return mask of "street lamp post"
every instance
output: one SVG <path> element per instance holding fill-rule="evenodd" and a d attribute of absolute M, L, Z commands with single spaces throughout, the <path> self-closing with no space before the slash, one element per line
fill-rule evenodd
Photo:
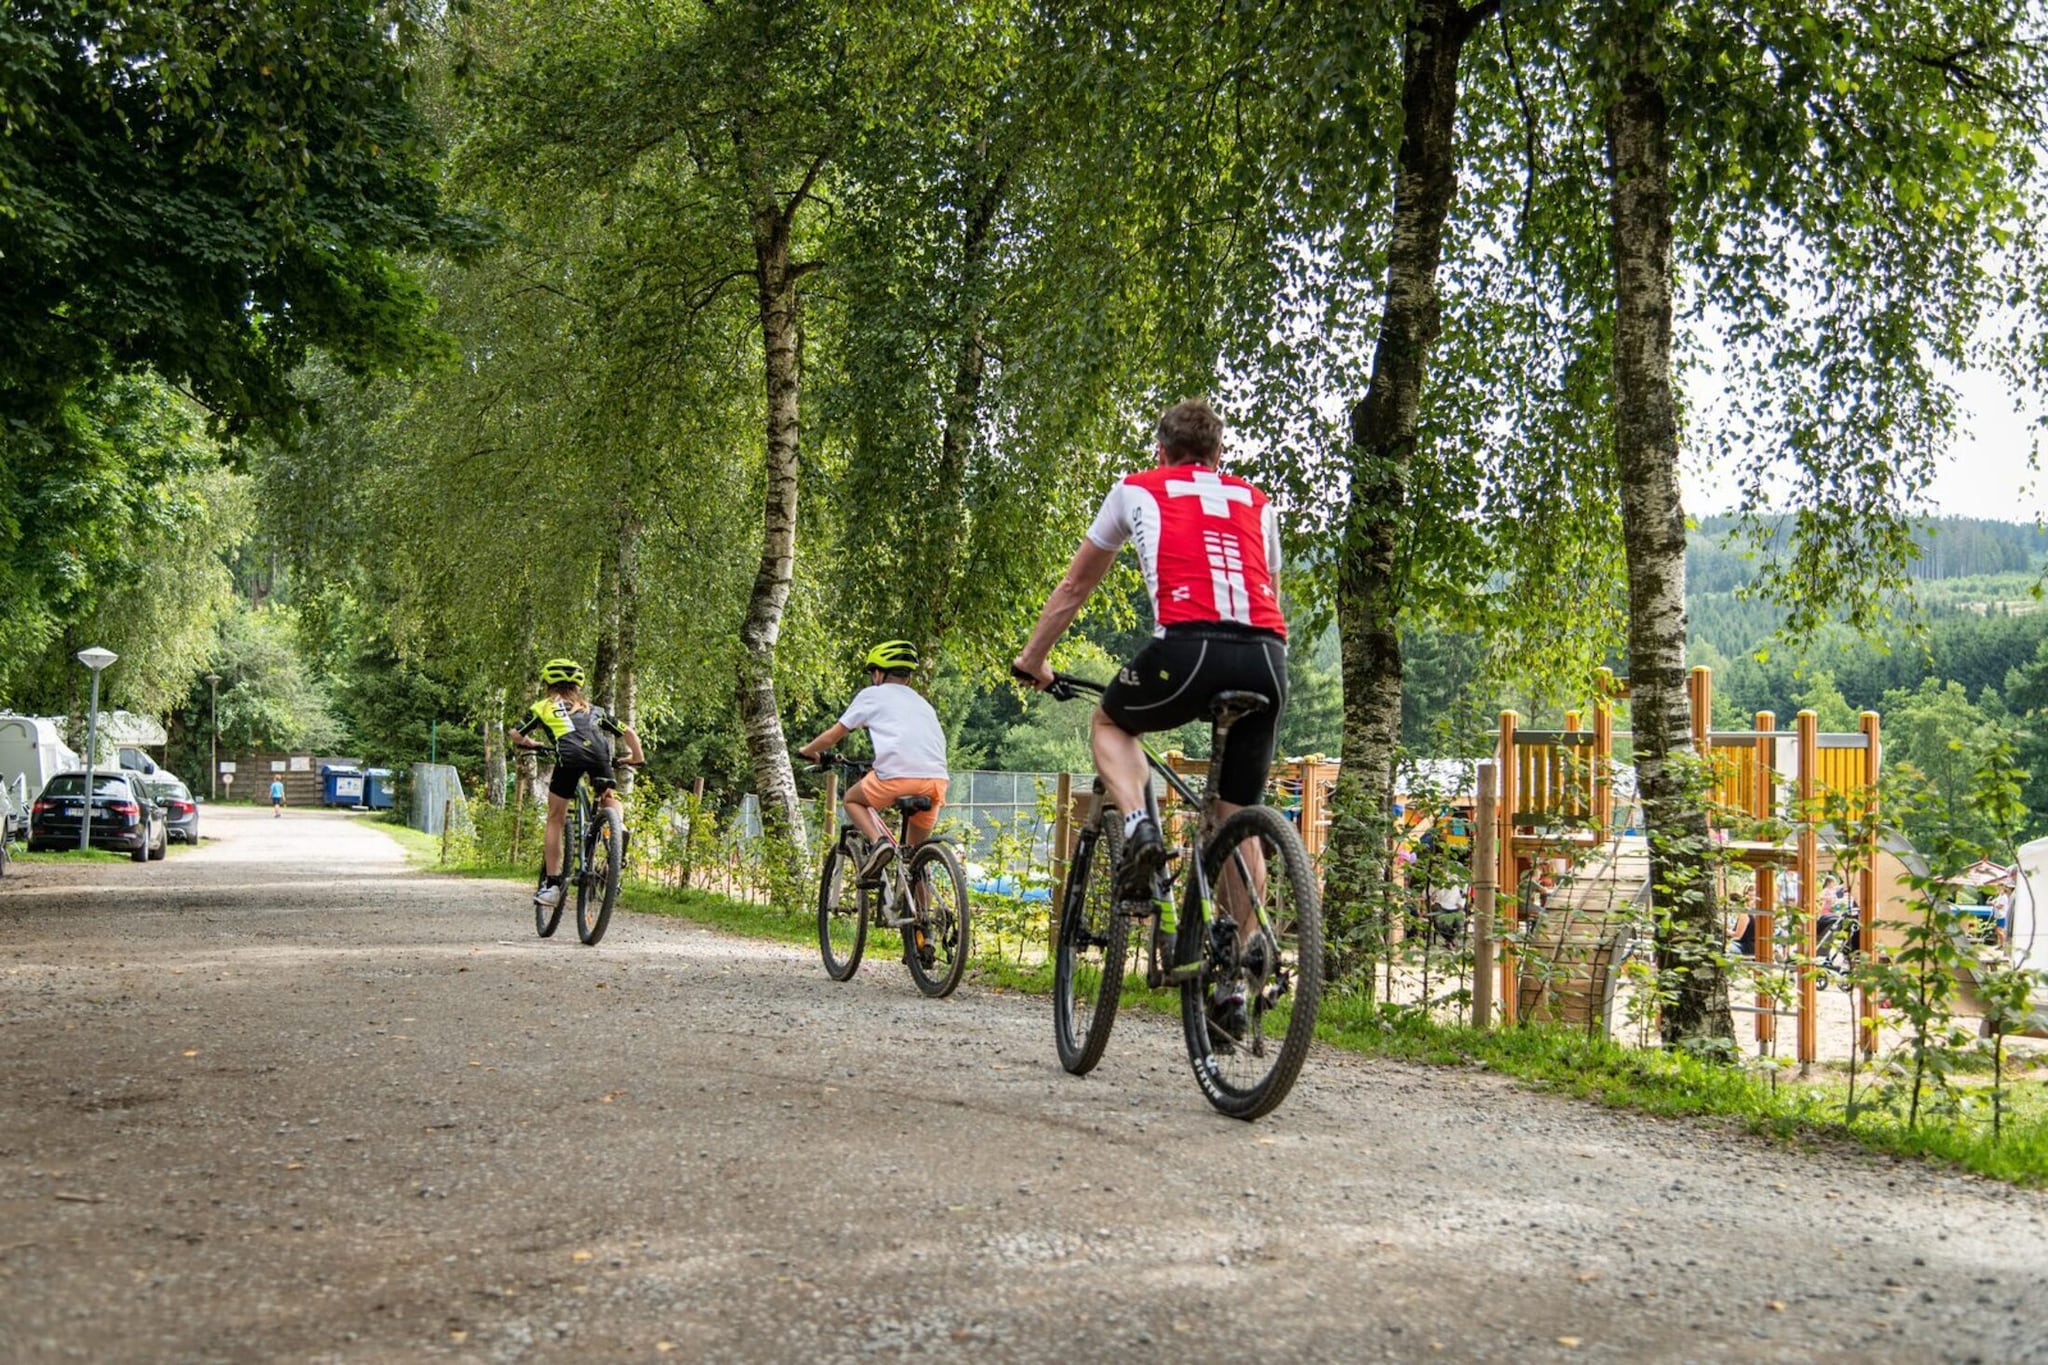
<path fill-rule="evenodd" d="M 219 772 L 218 747 L 218 686 L 220 675 L 211 672 L 204 676 L 210 687 L 212 712 L 211 761 L 209 780 L 209 801 L 217 800 L 217 791 Z"/>
<path fill-rule="evenodd" d="M 100 647 L 91 647 L 80 651 L 75 657 L 90 669 L 92 678 L 88 736 L 87 777 L 79 846 L 81 852 L 89 849 L 90 832 L 96 787 L 95 767 L 98 699 L 100 675 L 102 670 L 116 661 L 118 657 L 115 653 Z"/>

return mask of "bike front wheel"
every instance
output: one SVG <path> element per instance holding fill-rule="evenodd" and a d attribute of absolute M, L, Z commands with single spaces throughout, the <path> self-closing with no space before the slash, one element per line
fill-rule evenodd
<path fill-rule="evenodd" d="M 945 843 L 927 842 L 912 855 L 908 879 L 913 899 L 912 923 L 903 929 L 905 961 L 917 987 L 928 997 L 944 998 L 958 986 L 971 950 L 971 919 L 965 875 L 955 852 Z"/>
<path fill-rule="evenodd" d="M 849 831 L 843 831 L 840 839 L 828 850 L 821 872 L 818 899 L 818 940 L 823 965 L 832 981 L 849 980 L 858 968 L 864 948 L 867 916 L 864 896 L 858 880 L 860 857 Z"/>
<path fill-rule="evenodd" d="M 1292 1087 L 1311 1046 L 1322 985 L 1323 948 L 1319 890 L 1309 858 L 1294 827 L 1271 806 L 1241 809 L 1224 822 L 1204 850 L 1203 864 L 1219 914 L 1208 924 L 1186 915 L 1179 929 L 1176 962 L 1201 964 L 1182 981 L 1182 1014 L 1187 1049 L 1197 1082 L 1213 1106 L 1229 1116 L 1253 1120 L 1277 1108 Z M 1233 909 L 1257 911 L 1250 935 L 1234 932 Z"/>
<path fill-rule="evenodd" d="M 594 946 L 603 938 L 615 904 L 622 873 L 624 832 L 622 812 L 616 806 L 603 806 L 595 815 L 588 848 L 585 875 L 578 886 L 577 903 L 577 923 L 579 938 L 584 945 Z"/>
<path fill-rule="evenodd" d="M 1125 968 L 1129 922 L 1119 906 L 1115 883 L 1122 846 L 1122 816 L 1112 808 L 1105 809 L 1098 827 L 1082 836 L 1069 869 L 1056 944 L 1054 991 L 1055 1045 L 1062 1067 L 1071 1074 L 1085 1075 L 1097 1065 L 1106 1047 L 1116 1015 Z"/>

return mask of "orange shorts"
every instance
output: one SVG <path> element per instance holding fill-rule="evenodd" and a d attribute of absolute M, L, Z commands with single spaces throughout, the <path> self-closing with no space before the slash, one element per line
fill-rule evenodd
<path fill-rule="evenodd" d="M 846 792 L 845 801 L 874 807 L 879 813 L 886 812 L 895 801 L 905 796 L 925 796 L 932 800 L 932 809 L 911 815 L 909 825 L 912 842 L 921 842 L 929 836 L 944 805 L 948 786 L 948 779 L 920 778 L 879 779 L 871 772 Z"/>

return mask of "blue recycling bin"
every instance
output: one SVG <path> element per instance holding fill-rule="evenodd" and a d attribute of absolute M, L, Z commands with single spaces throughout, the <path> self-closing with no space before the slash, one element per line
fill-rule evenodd
<path fill-rule="evenodd" d="M 379 768 L 368 768 L 363 771 L 364 785 L 364 804 L 373 810 L 390 809 L 394 803 L 394 775 L 391 769 Z"/>
<path fill-rule="evenodd" d="M 323 764 L 320 770 L 324 805 L 355 808 L 363 804 L 365 778 L 361 770 L 351 765 L 335 765 Z"/>

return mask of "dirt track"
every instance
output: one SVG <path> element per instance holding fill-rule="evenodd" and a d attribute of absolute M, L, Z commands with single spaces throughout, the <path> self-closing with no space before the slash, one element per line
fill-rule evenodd
<path fill-rule="evenodd" d="M 886 954 L 844 987 L 826 981 L 813 955 L 624 914 L 600 949 L 535 938 L 522 887 L 412 874 L 387 837 L 347 816 L 214 809 L 205 847 L 154 865 L 17 866 L 0 885 L 0 1017 L 8 1040 L 0 1115 L 0 1360 L 837 1359 L 928 1357 L 1323 1360 L 1444 1358 L 2048 1360 L 2048 1198 L 1855 1155 L 1796 1153 L 1717 1128 L 1609 1114 L 1473 1072 L 1415 1069 L 1319 1053 L 1282 1111 L 1253 1127 L 1216 1117 L 1197 1095 L 1166 1021 L 1124 1018 L 1101 1070 L 1082 1081 L 1057 1070 L 1044 1002 L 965 987 L 951 1002 L 925 1002 Z"/>

